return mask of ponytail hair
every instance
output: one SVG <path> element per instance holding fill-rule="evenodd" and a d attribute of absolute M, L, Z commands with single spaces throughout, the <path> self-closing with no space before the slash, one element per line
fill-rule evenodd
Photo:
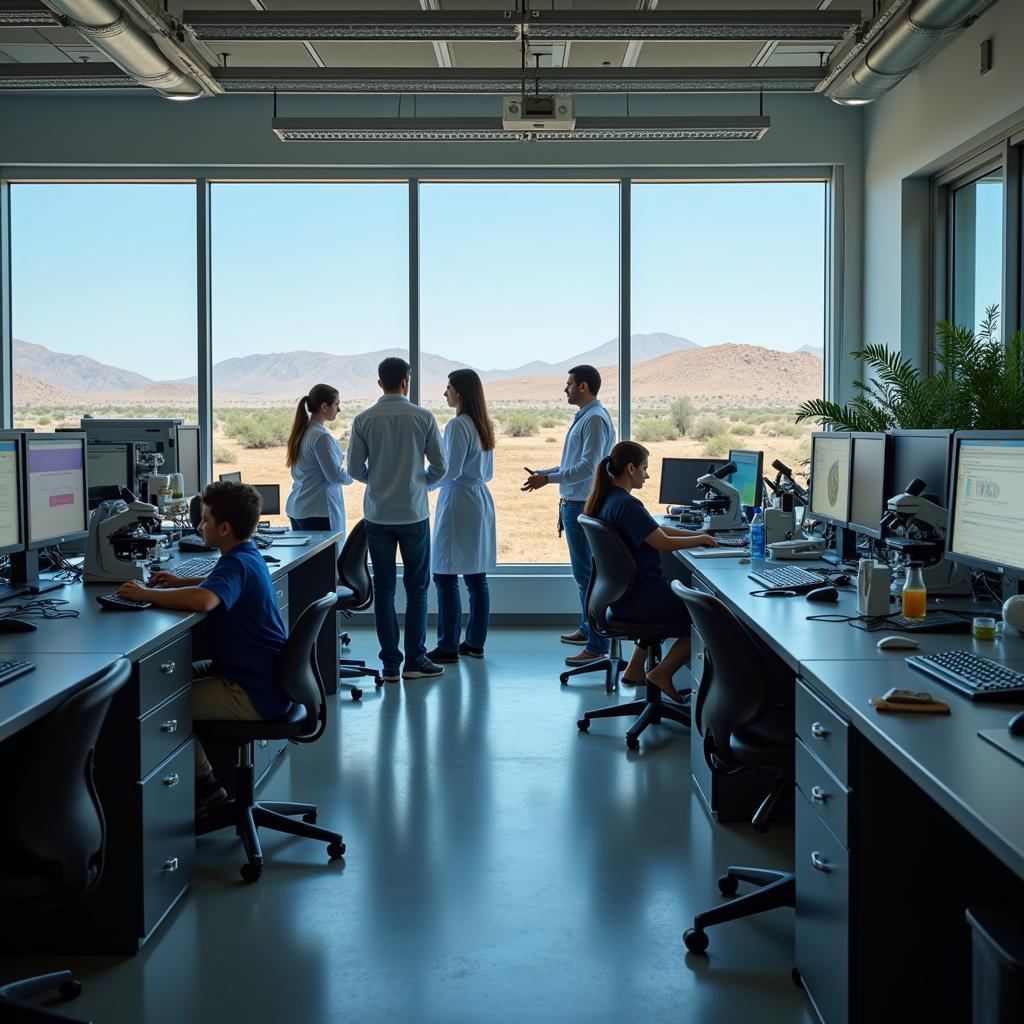
<path fill-rule="evenodd" d="M 298 463 L 300 456 L 301 441 L 312 415 L 318 411 L 323 404 L 331 404 L 339 398 L 338 390 L 326 384 L 316 384 L 310 390 L 308 394 L 299 400 L 287 443 L 286 466 L 290 468 Z"/>
<path fill-rule="evenodd" d="M 610 454 L 601 460 L 596 470 L 592 489 L 584 507 L 584 514 L 593 517 L 598 516 L 614 485 L 614 478 L 621 476 L 629 465 L 638 465 L 649 457 L 649 451 L 643 446 L 633 441 L 623 441 L 615 445 Z"/>

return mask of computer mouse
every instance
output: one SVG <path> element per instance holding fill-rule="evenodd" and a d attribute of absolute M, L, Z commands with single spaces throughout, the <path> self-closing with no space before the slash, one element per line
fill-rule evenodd
<path fill-rule="evenodd" d="M 836 586 L 845 586 L 851 584 L 851 577 L 846 574 L 839 574 L 832 578 L 832 583 Z"/>
<path fill-rule="evenodd" d="M 280 563 L 280 559 L 274 556 L 263 554 L 262 557 L 265 563 L 271 563 L 275 564 Z"/>
<path fill-rule="evenodd" d="M 0 618 L 0 634 L 9 634 L 29 632 L 37 630 L 37 625 L 31 622 L 22 619 L 6 617 L 8 618 Z"/>
<path fill-rule="evenodd" d="M 887 650 L 918 649 L 920 645 L 918 641 L 908 637 L 899 635 L 893 635 L 881 638 L 876 645 L 879 650 Z"/>
<path fill-rule="evenodd" d="M 1009 720 L 1008 727 L 1010 735 L 1024 737 L 1024 711 L 1021 711 Z"/>
<path fill-rule="evenodd" d="M 808 601 L 817 602 L 836 603 L 839 599 L 839 593 L 837 588 L 831 585 L 827 585 L 810 590 L 805 596 Z"/>

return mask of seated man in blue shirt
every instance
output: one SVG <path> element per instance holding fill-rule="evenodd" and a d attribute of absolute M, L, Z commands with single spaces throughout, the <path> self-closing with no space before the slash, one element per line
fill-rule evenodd
<path fill-rule="evenodd" d="M 185 578 L 163 571 L 151 575 L 148 586 L 129 580 L 117 591 L 122 597 L 150 602 L 157 607 L 210 614 L 212 660 L 193 663 L 193 720 L 260 720 L 281 717 L 292 705 L 277 679 L 280 656 L 286 637 L 267 566 L 250 538 L 258 524 L 262 499 L 252 486 L 233 482 L 212 483 L 203 492 L 203 515 L 199 530 L 205 542 L 222 553 L 209 577 Z M 195 741 L 196 807 L 203 811 L 226 798 L 200 743 Z"/>

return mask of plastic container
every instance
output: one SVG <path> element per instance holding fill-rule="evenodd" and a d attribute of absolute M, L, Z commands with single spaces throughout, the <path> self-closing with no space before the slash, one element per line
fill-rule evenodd
<path fill-rule="evenodd" d="M 926 607 L 927 593 L 923 578 L 921 562 L 910 562 L 907 569 L 906 578 L 902 591 L 902 614 L 906 619 L 921 620 L 926 617 Z"/>
<path fill-rule="evenodd" d="M 753 517 L 750 527 L 750 539 L 751 559 L 763 561 L 766 557 L 766 530 L 764 518 L 761 508 L 755 508 Z"/>

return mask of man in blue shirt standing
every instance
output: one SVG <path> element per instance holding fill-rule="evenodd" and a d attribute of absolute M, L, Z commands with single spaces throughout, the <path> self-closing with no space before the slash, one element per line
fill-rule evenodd
<path fill-rule="evenodd" d="M 583 529 L 577 522 L 591 489 L 598 463 L 609 454 L 616 441 L 616 431 L 610 416 L 597 397 L 601 384 L 601 376 L 595 367 L 583 364 L 569 369 L 565 392 L 569 404 L 580 407 L 565 437 L 560 466 L 538 471 L 527 469 L 529 475 L 521 490 L 534 491 L 552 482 L 558 483 L 560 498 L 560 532 L 564 530 L 569 550 L 572 573 L 579 590 L 582 613 L 578 629 L 560 637 L 564 643 L 585 646 L 579 654 L 566 658 L 566 664 L 572 666 L 584 664 L 607 655 L 610 641 L 598 636 L 591 637 L 586 615 L 586 594 L 590 583 L 592 555 Z"/>
<path fill-rule="evenodd" d="M 404 359 L 389 356 L 378 365 L 379 383 L 383 393 L 375 405 L 357 415 L 352 422 L 347 469 L 354 479 L 365 483 L 364 516 L 374 574 L 374 614 L 385 681 L 398 681 L 402 659 L 395 603 L 396 581 L 396 550 L 401 551 L 406 599 L 405 632 L 405 666 L 400 675 L 406 679 L 439 676 L 445 670 L 426 659 L 427 596 L 430 579 L 430 543 L 428 486 L 442 479 L 446 466 L 437 423 L 430 411 L 408 401 L 410 366 Z"/>

